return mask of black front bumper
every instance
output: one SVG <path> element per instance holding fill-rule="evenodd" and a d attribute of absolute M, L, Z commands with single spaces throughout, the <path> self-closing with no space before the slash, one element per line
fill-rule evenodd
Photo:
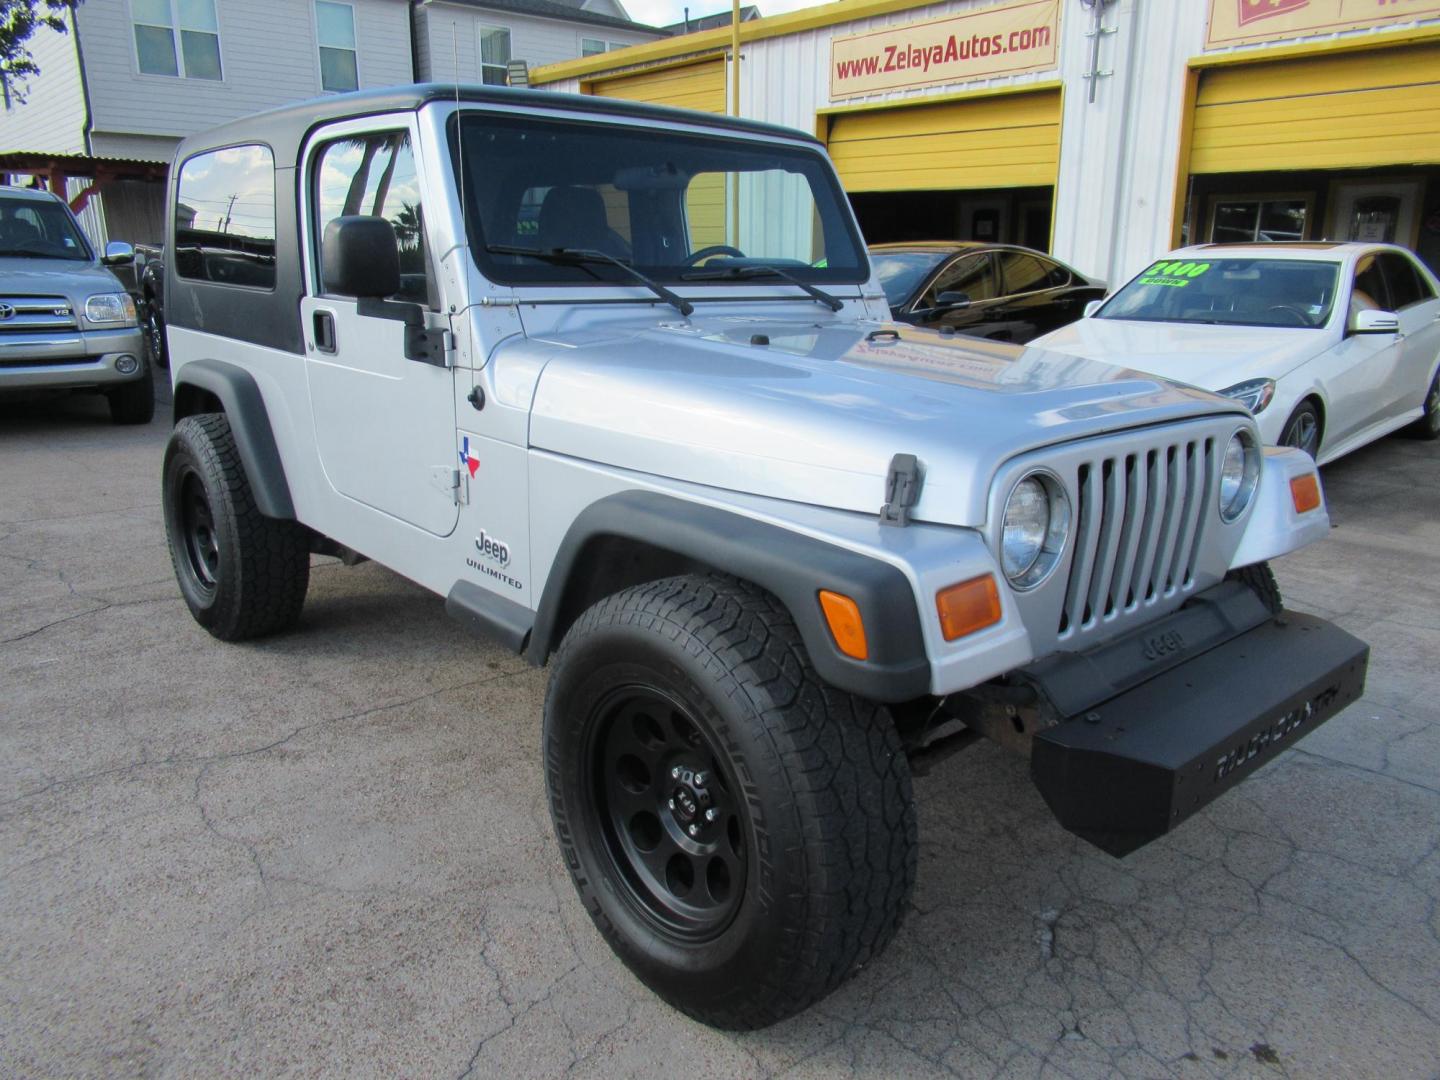
<path fill-rule="evenodd" d="M 1241 631 L 1164 671 L 1035 734 L 1031 754 L 1031 776 L 1061 825 L 1113 855 L 1124 855 L 1159 837 L 1363 694 L 1369 646 L 1332 624 L 1309 615 L 1286 612 Z M 1050 700 L 1073 698 L 1060 670 L 1030 672 L 1041 694 L 1051 682 Z M 1144 639 L 1124 644 L 1141 648 L 1166 633 L 1168 623 L 1198 613 L 1182 611 L 1150 627 Z M 1074 658 L 1093 674 L 1094 658 Z M 1073 676 L 1074 664 L 1062 664 Z"/>

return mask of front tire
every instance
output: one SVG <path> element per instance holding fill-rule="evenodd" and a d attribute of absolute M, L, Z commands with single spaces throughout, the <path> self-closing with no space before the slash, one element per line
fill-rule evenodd
<path fill-rule="evenodd" d="M 1303 450 L 1317 460 L 1323 433 L 1321 416 L 1318 409 L 1313 401 L 1305 400 L 1298 405 L 1287 420 L 1278 439 L 1279 445 Z"/>
<path fill-rule="evenodd" d="M 309 549 L 306 531 L 296 522 L 265 517 L 258 509 L 226 416 L 217 412 L 186 417 L 177 424 L 166 450 L 163 468 L 163 508 L 171 556 L 180 590 L 194 618 L 219 640 L 238 641 L 289 629 L 298 619 L 308 586 Z"/>
<path fill-rule="evenodd" d="M 581 900 L 607 942 L 638 977 L 673 1006 L 710 1025 L 733 1029 L 762 1027 L 804 1010 L 884 948 L 897 928 L 916 876 L 917 838 L 908 765 L 887 710 L 821 683 L 787 612 L 770 594 L 733 580 L 687 576 L 648 583 L 609 597 L 585 612 L 567 634 L 555 661 L 545 708 L 544 736 L 547 782 L 555 830 Z"/>

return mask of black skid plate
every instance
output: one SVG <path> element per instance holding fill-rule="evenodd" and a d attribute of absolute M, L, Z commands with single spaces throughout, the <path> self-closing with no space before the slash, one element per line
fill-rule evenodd
<path fill-rule="evenodd" d="M 1285 612 L 1060 724 L 1035 733 L 1031 759 L 1032 778 L 1062 826 L 1110 853 L 1123 856 L 1157 838 L 1363 694 L 1369 646 L 1328 622 L 1308 615 Z"/>

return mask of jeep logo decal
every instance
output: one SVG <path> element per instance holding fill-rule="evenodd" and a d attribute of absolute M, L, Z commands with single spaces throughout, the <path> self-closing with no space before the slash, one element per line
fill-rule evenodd
<path fill-rule="evenodd" d="M 510 560 L 510 551 L 508 545 L 489 536 L 482 530 L 475 540 L 475 548 L 482 556 L 503 566 L 508 564 Z"/>

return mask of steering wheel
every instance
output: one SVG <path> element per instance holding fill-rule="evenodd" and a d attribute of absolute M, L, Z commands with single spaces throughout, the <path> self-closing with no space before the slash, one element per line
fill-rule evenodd
<path fill-rule="evenodd" d="M 1283 305 L 1273 305 L 1266 309 L 1266 313 L 1277 313 L 1285 315 L 1294 320 L 1293 325 L 1300 327 L 1309 328 L 1312 324 L 1308 316 L 1293 306 Z"/>
<path fill-rule="evenodd" d="M 727 255 L 739 258 L 745 258 L 745 253 L 736 248 L 722 243 L 705 247 L 689 255 L 685 260 L 684 265 L 689 266 L 694 266 L 707 259 L 719 255 Z"/>

